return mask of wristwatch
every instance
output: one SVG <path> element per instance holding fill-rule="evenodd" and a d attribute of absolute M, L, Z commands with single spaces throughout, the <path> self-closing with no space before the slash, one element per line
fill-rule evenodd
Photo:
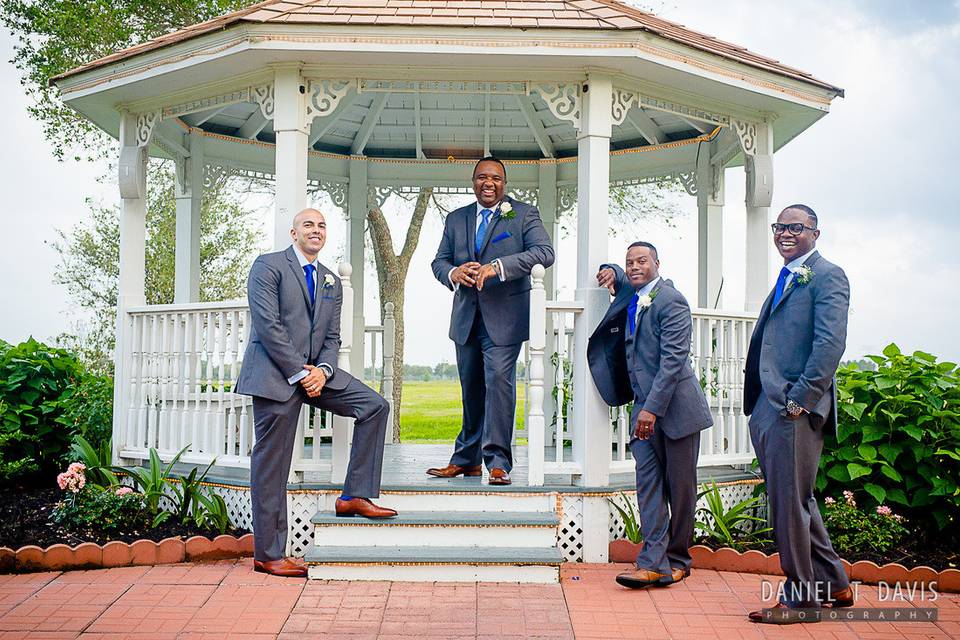
<path fill-rule="evenodd" d="M 500 276 L 499 263 L 495 261 L 494 261 L 490 263 L 490 265 L 494 272 L 498 277 Z"/>
<path fill-rule="evenodd" d="M 786 410 L 787 414 L 793 417 L 797 417 L 803 413 L 804 411 L 803 407 L 801 406 L 793 400 L 789 399 L 786 404 Z"/>

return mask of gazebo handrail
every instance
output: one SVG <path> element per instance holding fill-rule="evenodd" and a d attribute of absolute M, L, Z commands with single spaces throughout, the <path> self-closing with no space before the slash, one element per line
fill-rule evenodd
<path fill-rule="evenodd" d="M 167 312 L 221 311 L 226 310 L 243 310 L 247 309 L 248 305 L 246 301 L 241 299 L 211 302 L 197 302 L 151 305 L 147 305 L 128 308 L 127 312 L 131 314 L 137 314 Z"/>

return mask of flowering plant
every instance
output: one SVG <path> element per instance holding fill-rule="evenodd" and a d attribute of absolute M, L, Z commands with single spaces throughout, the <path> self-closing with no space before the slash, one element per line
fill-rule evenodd
<path fill-rule="evenodd" d="M 881 504 L 872 511 L 864 511 L 859 509 L 853 492 L 845 489 L 842 501 L 829 497 L 824 498 L 824 521 L 833 544 L 839 554 L 873 552 L 885 553 L 900 542 L 907 533 L 904 517 L 896 513 L 888 506 Z"/>
<path fill-rule="evenodd" d="M 86 468 L 84 464 L 79 462 L 75 462 L 70 464 L 66 472 L 60 473 L 57 477 L 57 482 L 60 489 L 76 495 L 85 486 L 86 480 L 84 472 Z"/>
<path fill-rule="evenodd" d="M 507 220 L 512 219 L 516 217 L 516 213 L 509 201 L 503 200 L 498 209 L 499 215 L 502 219 Z"/>

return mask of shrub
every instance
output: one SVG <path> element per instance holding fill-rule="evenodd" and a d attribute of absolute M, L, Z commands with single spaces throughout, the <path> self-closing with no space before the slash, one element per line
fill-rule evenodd
<path fill-rule="evenodd" d="M 844 500 L 836 500 L 828 496 L 824 501 L 824 522 L 836 551 L 841 555 L 867 553 L 885 553 L 896 546 L 907 533 L 902 516 L 894 513 L 890 507 L 881 504 L 870 511 L 861 511 L 857 506 L 854 495 L 851 491 L 844 491 Z"/>
<path fill-rule="evenodd" d="M 855 488 L 857 500 L 869 508 L 893 502 L 916 527 L 931 533 L 955 526 L 960 516 L 960 371 L 955 363 L 937 362 L 935 356 L 919 351 L 905 355 L 892 343 L 884 349 L 882 356 L 867 356 L 878 366 L 874 372 L 851 364 L 838 370 L 839 420 L 836 436 L 826 437 L 816 488 L 825 495 L 839 495 L 843 490 Z"/>
<path fill-rule="evenodd" d="M 70 394 L 70 402 L 64 403 L 62 415 L 58 418 L 58 422 L 63 425 L 73 434 L 81 435 L 95 449 L 99 449 L 111 440 L 112 432 L 113 400 L 114 386 L 113 380 L 110 376 L 97 375 L 84 371 L 77 381 Z"/>
<path fill-rule="evenodd" d="M 68 494 L 54 509 L 51 519 L 69 531 L 80 533 L 96 532 L 109 535 L 144 529 L 149 526 L 150 520 L 143 495 L 137 493 L 128 487 L 115 487 L 105 488 L 92 484 L 87 484 L 85 476 L 85 464 L 74 462 L 57 478 L 58 486 Z"/>
<path fill-rule="evenodd" d="M 740 550 L 765 546 L 771 542 L 765 535 L 773 531 L 771 527 L 759 527 L 757 523 L 766 524 L 765 519 L 757 515 L 763 504 L 761 496 L 754 496 L 731 505 L 729 509 L 725 507 L 718 487 L 715 481 L 711 480 L 710 487 L 698 493 L 698 499 L 704 498 L 707 506 L 698 508 L 697 513 L 703 515 L 704 521 L 695 523 L 695 529 L 702 532 L 703 538 L 707 541 Z"/>
<path fill-rule="evenodd" d="M 50 472 L 58 466 L 72 439 L 72 430 L 60 422 L 65 408 L 71 400 L 77 381 L 83 377 L 84 371 L 78 360 L 66 351 L 50 347 L 31 339 L 15 346 L 0 340 L 0 481 L 7 481 L 40 471 Z"/>

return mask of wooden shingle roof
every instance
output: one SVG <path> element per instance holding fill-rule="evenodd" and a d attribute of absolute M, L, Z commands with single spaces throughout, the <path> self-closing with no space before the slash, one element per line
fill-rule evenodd
<path fill-rule="evenodd" d="M 602 31 L 645 31 L 682 44 L 738 62 L 835 91 L 842 96 L 842 90 L 807 73 L 750 51 L 745 48 L 690 29 L 615 0 L 267 0 L 241 10 L 173 32 L 75 68 L 55 78 L 60 79 L 204 34 L 220 30 L 237 23 L 291 23 L 325 25 L 498 28 L 595 30 Z"/>

